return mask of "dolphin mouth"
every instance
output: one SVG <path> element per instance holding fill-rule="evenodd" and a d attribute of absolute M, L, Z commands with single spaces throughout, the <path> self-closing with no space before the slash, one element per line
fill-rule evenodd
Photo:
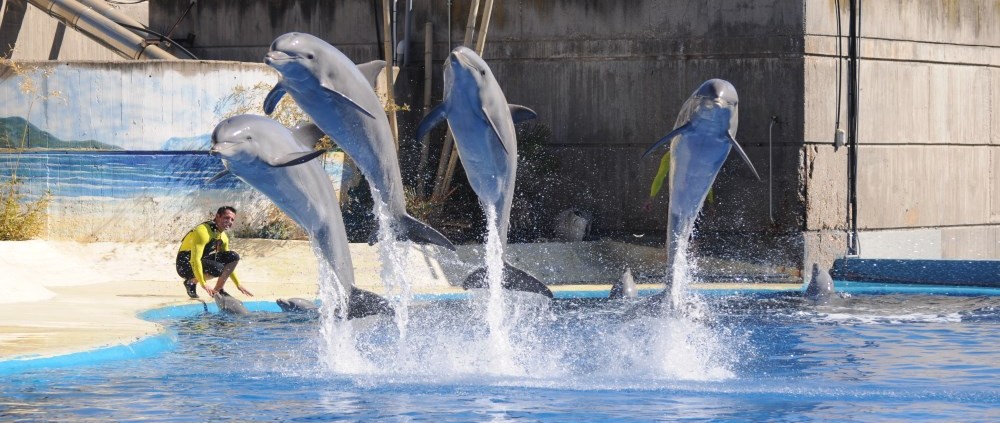
<path fill-rule="evenodd" d="M 295 56 L 290 55 L 286 53 L 279 51 L 270 51 L 265 55 L 264 62 L 269 65 L 282 63 L 290 61 L 295 59 Z"/>

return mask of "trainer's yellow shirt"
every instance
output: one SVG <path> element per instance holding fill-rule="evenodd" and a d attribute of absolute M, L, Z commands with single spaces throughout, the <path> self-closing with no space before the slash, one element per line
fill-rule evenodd
<path fill-rule="evenodd" d="M 214 223 L 210 221 L 201 224 L 192 229 L 183 239 L 178 252 L 191 251 L 190 263 L 194 274 L 199 283 L 204 287 L 206 283 L 203 266 L 201 261 L 204 254 L 213 252 L 217 247 L 219 251 L 229 251 L 229 241 L 226 233 L 218 231 Z M 230 275 L 230 278 L 238 288 L 239 286 L 239 280 L 234 270 Z M 210 244 L 213 247 L 207 252 L 205 250 Z M 216 248 L 215 244 L 219 244 Z"/>

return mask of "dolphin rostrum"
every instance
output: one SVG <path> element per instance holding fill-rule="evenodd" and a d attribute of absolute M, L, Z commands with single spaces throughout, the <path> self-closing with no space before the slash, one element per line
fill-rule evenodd
<path fill-rule="evenodd" d="M 332 183 L 320 164 L 310 160 L 322 154 L 323 150 L 313 151 L 313 145 L 301 141 L 306 137 L 298 137 L 279 123 L 266 117 L 253 115 L 240 115 L 223 120 L 213 131 L 210 153 L 221 157 L 226 169 L 211 180 L 216 179 L 226 173 L 232 173 L 265 195 L 307 232 L 319 260 L 335 273 L 341 295 L 347 295 L 347 318 L 363 317 L 374 314 L 392 314 L 393 310 L 381 297 L 354 287 L 354 272 L 342 216 Z M 302 132 L 309 132 L 308 126 L 298 130 Z"/>
<path fill-rule="evenodd" d="M 714 181 L 731 149 L 735 149 L 748 165 L 756 177 L 760 179 L 750 160 L 735 139 L 738 123 L 738 95 L 732 84 L 722 79 L 711 79 L 704 82 L 683 104 L 672 131 L 655 143 L 644 153 L 644 157 L 664 144 L 669 143 L 670 160 L 669 177 L 669 209 L 667 229 L 667 286 L 662 294 L 670 294 L 673 274 L 679 246 L 686 245 L 692 234 L 695 222 Z"/>
<path fill-rule="evenodd" d="M 386 64 L 383 60 L 356 65 L 335 47 L 310 34 L 292 32 L 280 36 L 273 41 L 264 61 L 280 73 L 282 78 L 266 97 L 264 107 L 266 113 L 271 114 L 283 96 L 289 94 L 304 112 L 351 157 L 376 193 L 372 193 L 392 219 L 396 237 L 422 243 L 436 244 L 454 251 L 454 245 L 436 230 L 406 213 L 404 191 L 395 145 L 384 109 L 373 88 L 377 77 Z"/>
<path fill-rule="evenodd" d="M 417 129 L 417 140 L 421 140 L 434 126 L 446 120 L 454 136 L 460 158 L 471 186 L 484 207 L 491 207 L 496 212 L 499 238 L 505 246 L 515 185 L 517 158 L 517 144 L 514 123 L 535 118 L 535 112 L 523 106 L 509 104 L 491 70 L 483 59 L 469 48 L 460 45 L 451 52 L 444 66 L 444 100 L 424 117 Z M 551 291 L 530 274 L 505 263 L 504 270 L 504 288 L 541 293 L 551 297 Z M 475 272 L 463 283 L 463 287 L 482 287 L 486 270 L 480 269 Z"/>

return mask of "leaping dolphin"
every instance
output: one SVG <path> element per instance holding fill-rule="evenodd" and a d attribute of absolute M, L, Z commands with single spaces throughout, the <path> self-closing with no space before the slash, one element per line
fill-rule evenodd
<path fill-rule="evenodd" d="M 664 144 L 669 143 L 670 160 L 669 177 L 669 207 L 667 237 L 667 287 L 662 294 L 670 293 L 674 267 L 680 242 L 685 244 L 691 237 L 695 222 L 712 185 L 731 149 L 735 149 L 759 180 L 759 176 L 746 154 L 735 139 L 738 123 L 738 95 L 732 84 L 722 79 L 711 79 L 704 82 L 683 104 L 672 131 L 655 143 L 644 153 L 644 157 Z"/>
<path fill-rule="evenodd" d="M 342 216 L 333 186 L 320 164 L 310 160 L 321 155 L 323 151 L 313 151 L 313 145 L 302 142 L 307 137 L 298 137 L 279 123 L 263 116 L 241 115 L 224 120 L 213 131 L 210 153 L 221 157 L 227 170 L 212 178 L 214 180 L 227 173 L 231 173 L 261 192 L 306 231 L 319 259 L 329 266 L 337 277 L 343 295 L 347 295 L 348 318 L 362 317 L 374 314 L 393 314 L 393 309 L 381 297 L 354 287 L 354 273 Z M 311 130 L 306 125 L 298 130 L 307 133 Z"/>
<path fill-rule="evenodd" d="M 397 238 L 412 240 L 416 242 L 436 244 L 454 251 L 454 245 L 436 230 L 406 213 L 403 185 L 395 146 L 388 121 L 382 105 L 373 89 L 377 77 L 386 64 L 382 60 L 356 65 L 335 47 L 310 34 L 292 32 L 280 36 L 273 41 L 264 62 L 278 71 L 283 77 L 265 98 L 264 111 L 270 115 L 284 95 L 290 94 L 302 110 L 352 158 L 377 194 L 372 193 L 388 212 L 394 223 Z"/>
<path fill-rule="evenodd" d="M 460 157 L 471 186 L 484 207 L 491 207 L 496 211 L 499 239 L 506 245 L 510 213 L 515 185 L 517 158 L 517 143 L 514 124 L 537 117 L 534 111 L 523 106 L 509 104 L 491 70 L 483 59 L 469 48 L 460 45 L 451 52 L 444 66 L 444 100 L 424 117 L 418 127 L 416 136 L 419 141 L 436 125 L 446 120 L 454 136 Z M 551 291 L 533 276 L 506 263 L 504 273 L 504 288 L 540 293 L 552 297 Z M 473 273 L 462 285 L 466 288 L 484 286 L 485 268 Z"/>

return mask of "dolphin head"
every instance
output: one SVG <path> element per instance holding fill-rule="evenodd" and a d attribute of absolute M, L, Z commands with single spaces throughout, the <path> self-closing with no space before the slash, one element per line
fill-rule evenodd
<path fill-rule="evenodd" d="M 266 117 L 254 115 L 239 115 L 225 120 L 218 124 L 212 134 L 212 144 L 210 154 L 221 157 L 224 162 L 230 161 L 237 162 L 250 162 L 261 156 L 260 150 L 261 144 L 256 141 L 262 138 L 262 132 L 277 130 L 274 126 L 282 128 L 280 124 Z"/>
<path fill-rule="evenodd" d="M 727 124 L 731 133 L 735 134 L 738 122 L 738 95 L 735 88 L 730 82 L 720 79 L 711 79 L 706 81 L 691 95 L 695 101 L 692 117 L 714 121 Z"/>
<path fill-rule="evenodd" d="M 486 87 L 498 85 L 491 70 L 484 60 L 472 50 L 460 45 L 451 52 L 444 67 L 445 95 L 452 95 L 454 86 L 476 87 L 476 89 L 467 89 L 462 92 L 477 93 Z"/>
<path fill-rule="evenodd" d="M 286 78 L 293 79 L 303 79 L 309 76 L 311 70 L 317 68 L 318 61 L 323 52 L 323 47 L 328 44 L 324 41 L 310 34 L 292 32 L 281 35 L 272 42 L 269 52 L 265 55 L 264 62 L 278 71 Z"/>

